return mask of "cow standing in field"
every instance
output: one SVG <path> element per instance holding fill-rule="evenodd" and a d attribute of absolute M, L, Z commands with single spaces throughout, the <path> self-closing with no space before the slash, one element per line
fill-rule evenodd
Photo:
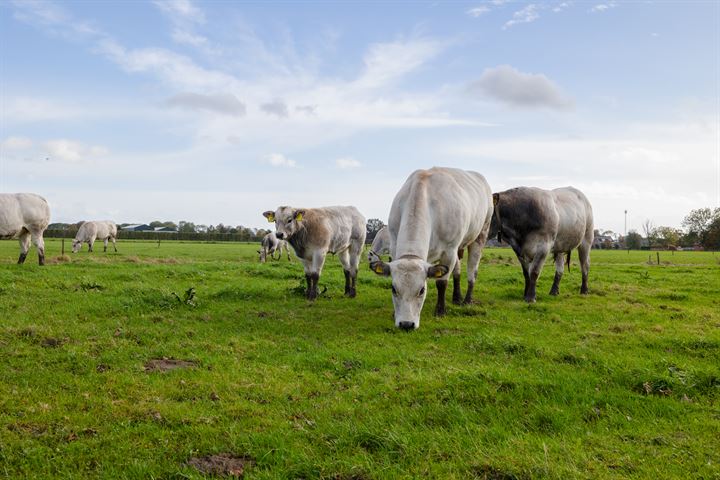
<path fill-rule="evenodd" d="M 276 234 L 279 239 L 288 241 L 303 264 L 307 285 L 306 297 L 312 301 L 318 297 L 318 283 L 327 253 L 337 254 L 345 273 L 345 296 L 356 297 L 356 281 L 359 262 L 366 235 L 366 220 L 355 207 L 347 206 L 328 207 L 308 209 L 298 209 L 287 206 L 282 206 L 273 211 L 267 211 L 263 213 L 269 222 L 275 222 Z"/>
<path fill-rule="evenodd" d="M 50 217 L 50 211 L 47 201 L 41 196 L 30 193 L 17 193 L 15 194 L 0 194 L 0 239 L 19 239 L 20 247 L 20 255 L 17 264 L 23 264 L 29 250 L 31 241 L 37 247 L 39 265 L 44 265 L 45 255 L 43 234 L 49 225 Z"/>
<path fill-rule="evenodd" d="M 536 302 L 536 283 L 548 254 L 552 252 L 554 256 L 556 271 L 550 295 L 559 295 L 559 284 L 563 273 L 566 254 L 568 266 L 572 249 L 578 249 L 582 275 L 581 294 L 586 294 L 588 290 L 589 255 L 593 240 L 593 215 L 591 205 L 583 193 L 572 187 L 559 188 L 550 191 L 531 187 L 520 187 L 493 194 L 494 212 L 490 235 L 498 234 L 498 240 L 503 240 L 510 244 L 522 266 L 525 282 L 524 298 L 528 303 Z"/>
<path fill-rule="evenodd" d="M 288 261 L 291 261 L 289 249 L 285 240 L 278 239 L 274 231 L 266 234 L 261 241 L 261 249 L 257 251 L 261 263 L 265 263 L 268 256 L 275 261 L 274 254 L 277 250 L 278 254 L 278 261 L 282 256 L 282 251 L 285 250 Z"/>
<path fill-rule="evenodd" d="M 113 221 L 87 221 L 81 225 L 72 243 L 72 252 L 77 253 L 82 247 L 82 243 L 87 243 L 89 248 L 89 252 L 93 252 L 93 245 L 97 238 L 104 242 L 104 252 L 107 251 L 108 240 L 112 241 L 115 253 L 117 252 L 116 243 L 117 231 L 117 227 Z"/>
<path fill-rule="evenodd" d="M 390 236 L 390 254 L 394 260 L 388 263 L 377 261 L 371 263 L 372 270 L 381 275 L 392 277 L 392 286 L 395 326 L 405 329 L 419 328 L 420 315 L 426 295 L 426 278 L 435 278 L 438 294 L 435 315 L 441 316 L 446 313 L 445 296 L 449 273 L 453 273 L 453 303 L 463 303 L 460 285 L 460 263 L 457 252 L 468 247 L 468 286 L 464 303 L 471 303 L 479 263 L 488 234 L 493 212 L 491 190 L 485 178 L 480 173 L 450 168 L 435 167 L 428 170 L 418 170 L 412 173 L 395 197 L 391 208 L 388 225 Z"/>
<path fill-rule="evenodd" d="M 387 226 L 383 226 L 376 234 L 374 238 L 369 252 L 368 253 L 368 261 L 372 263 L 373 261 L 380 260 L 380 256 L 390 252 L 390 234 Z"/>

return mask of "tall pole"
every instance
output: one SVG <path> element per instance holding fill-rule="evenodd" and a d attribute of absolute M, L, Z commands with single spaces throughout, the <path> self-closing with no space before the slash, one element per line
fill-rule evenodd
<path fill-rule="evenodd" d="M 627 210 L 624 211 L 625 215 L 625 219 L 624 234 L 625 238 L 627 235 Z"/>

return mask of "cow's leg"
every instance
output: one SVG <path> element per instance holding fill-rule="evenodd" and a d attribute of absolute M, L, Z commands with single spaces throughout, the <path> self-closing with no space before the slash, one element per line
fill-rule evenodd
<path fill-rule="evenodd" d="M 310 288 L 308 294 L 308 299 L 313 300 L 318 297 L 318 284 L 321 273 L 324 265 L 325 257 L 325 251 L 317 250 L 313 255 L 311 266 L 310 277 L 311 283 Z"/>
<path fill-rule="evenodd" d="M 541 247 L 537 249 L 528 269 L 529 283 L 525 298 L 526 302 L 533 303 L 536 301 L 536 285 L 549 250 L 550 249 Z"/>
<path fill-rule="evenodd" d="M 109 237 L 106 237 L 104 240 L 104 250 L 103 250 L 105 254 L 107 252 L 107 248 Z"/>
<path fill-rule="evenodd" d="M 524 295 L 523 293 L 524 298 L 527 297 L 529 287 L 530 283 L 529 270 L 528 264 L 530 263 L 522 257 L 518 257 L 521 264 L 524 278 Z"/>
<path fill-rule="evenodd" d="M 437 294 L 438 296 L 434 316 L 444 316 L 446 313 L 445 296 L 448 282 L 447 279 L 440 279 L 436 281 Z"/>
<path fill-rule="evenodd" d="M 20 255 L 18 260 L 18 264 L 23 264 L 27 256 L 30 246 L 31 237 L 30 232 L 25 229 L 23 229 L 19 236 L 20 251 Z"/>
<path fill-rule="evenodd" d="M 89 252 L 93 252 L 93 249 L 94 239 L 92 239 L 88 241 L 89 248 Z"/>
<path fill-rule="evenodd" d="M 117 254 L 116 242 L 116 238 L 114 237 L 112 237 L 112 241 L 115 254 L 116 252 Z"/>
<path fill-rule="evenodd" d="M 456 262 L 452 273 L 453 281 L 453 289 L 452 300 L 453 304 L 460 305 L 462 302 L 462 295 L 460 281 L 461 283 L 461 266 L 460 255 L 458 252 L 458 258 Z"/>
<path fill-rule="evenodd" d="M 287 242 L 284 246 L 288 261 L 291 261 L 290 253 L 289 252 L 289 248 L 287 244 Z"/>
<path fill-rule="evenodd" d="M 446 305 L 445 298 L 448 282 L 449 273 L 444 276 L 444 277 L 437 280 L 436 285 L 438 297 L 436 307 L 434 312 L 435 316 L 444 316 L 446 313 Z M 449 267 L 449 271 L 454 271 L 456 262 L 458 264 L 457 251 L 453 249 L 453 251 L 444 252 L 440 258 L 440 263 Z"/>
<path fill-rule="evenodd" d="M 43 266 L 45 263 L 45 251 L 44 246 L 43 231 L 32 232 L 32 241 L 36 248 L 38 253 L 38 259 L 39 265 Z"/>
<path fill-rule="evenodd" d="M 479 264 L 482 254 L 483 247 L 485 243 L 485 238 L 481 241 L 479 240 L 470 244 L 468 247 L 468 256 L 467 275 L 468 285 L 466 295 L 463 303 L 468 304 L 472 303 L 473 291 L 477 276 Z"/>
<path fill-rule="evenodd" d="M 566 253 L 560 252 L 555 253 L 554 259 L 556 271 L 554 278 L 553 284 L 549 293 L 551 295 L 559 295 L 559 285 L 564 272 L 565 254 Z"/>
<path fill-rule="evenodd" d="M 347 249 L 341 252 L 338 252 L 338 258 L 343 268 L 345 279 L 345 285 L 344 294 L 351 297 L 354 296 L 351 292 L 351 280 L 352 276 L 349 250 Z"/>
<path fill-rule="evenodd" d="M 356 284 L 359 267 L 360 262 L 363 256 L 364 240 L 354 239 L 356 240 L 351 240 L 351 244 L 349 248 L 349 267 L 351 284 L 350 287 L 350 297 L 353 298 L 356 296 Z"/>
<path fill-rule="evenodd" d="M 581 268 L 582 276 L 582 281 L 580 291 L 581 294 L 588 294 L 588 278 L 590 258 L 589 258 L 591 246 L 591 242 L 587 241 L 583 241 L 578 248 L 579 259 Z"/>

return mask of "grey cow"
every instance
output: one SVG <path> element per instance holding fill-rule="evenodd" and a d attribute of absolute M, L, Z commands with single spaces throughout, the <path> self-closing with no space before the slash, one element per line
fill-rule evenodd
<path fill-rule="evenodd" d="M 567 187 L 550 190 L 531 187 L 519 187 L 493 194 L 494 213 L 489 236 L 498 236 L 498 240 L 504 240 L 512 247 L 522 266 L 525 282 L 524 298 L 528 303 L 536 302 L 536 284 L 547 256 L 551 251 L 554 256 L 556 271 L 550 295 L 559 295 L 559 284 L 563 274 L 566 255 L 569 266 L 570 252 L 577 247 L 582 273 L 581 295 L 588 292 L 589 255 L 593 239 L 593 218 L 592 207 L 584 194 L 573 187 Z"/>

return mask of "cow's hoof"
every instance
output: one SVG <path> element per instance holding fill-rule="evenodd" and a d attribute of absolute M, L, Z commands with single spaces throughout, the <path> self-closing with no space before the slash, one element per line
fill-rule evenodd
<path fill-rule="evenodd" d="M 531 304 L 536 303 L 536 298 L 527 297 L 526 296 L 524 300 L 529 304 Z"/>
<path fill-rule="evenodd" d="M 349 298 L 355 298 L 356 296 L 356 290 L 354 289 L 350 289 L 344 294 Z"/>
<path fill-rule="evenodd" d="M 462 303 L 462 305 L 472 305 L 477 303 L 474 299 L 470 298 L 465 298 Z"/>
<path fill-rule="evenodd" d="M 434 313 L 434 316 L 438 317 L 442 317 L 446 315 L 446 310 L 444 309 L 436 309 Z"/>
<path fill-rule="evenodd" d="M 587 295 L 589 292 L 587 288 L 581 288 L 580 293 L 583 295 Z"/>
<path fill-rule="evenodd" d="M 453 304 L 456 305 L 461 305 L 463 304 L 463 300 L 460 298 L 453 298 L 452 301 Z"/>
<path fill-rule="evenodd" d="M 551 292 L 550 290 L 549 295 L 555 296 L 559 295 L 559 289 L 551 289 Z"/>

